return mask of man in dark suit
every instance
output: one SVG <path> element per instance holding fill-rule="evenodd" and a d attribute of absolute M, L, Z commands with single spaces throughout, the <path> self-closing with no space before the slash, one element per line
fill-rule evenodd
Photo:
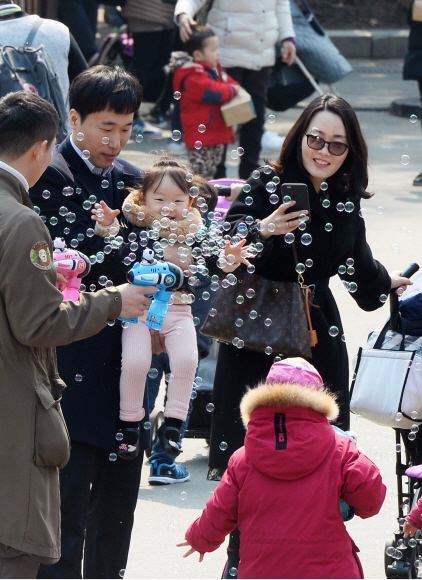
<path fill-rule="evenodd" d="M 58 364 L 61 374 L 69 387 L 63 395 L 63 410 L 70 433 L 72 449 L 70 462 L 61 472 L 62 558 L 54 566 L 41 566 L 39 576 L 43 578 L 118 578 L 124 575 L 140 481 L 143 453 L 130 462 L 116 456 L 116 429 L 119 407 L 119 385 L 121 362 L 121 324 L 117 323 L 106 328 L 94 338 L 80 341 L 72 345 L 58 348 Z M 125 281 L 125 256 L 128 252 L 123 226 L 111 240 L 94 235 L 91 209 L 95 203 L 104 200 L 112 208 L 121 209 L 128 188 L 141 183 L 142 170 L 117 157 L 130 137 L 134 112 L 140 107 L 142 90 L 137 80 L 122 69 L 103 66 L 97 66 L 83 72 L 73 81 L 70 91 L 70 122 L 73 134 L 55 148 L 51 163 L 37 184 L 31 190 L 31 196 L 53 237 L 64 238 L 68 247 L 74 247 L 90 257 L 92 265 L 90 273 L 83 281 L 88 291 Z M 142 428 L 143 448 L 148 446 L 149 431 Z"/>

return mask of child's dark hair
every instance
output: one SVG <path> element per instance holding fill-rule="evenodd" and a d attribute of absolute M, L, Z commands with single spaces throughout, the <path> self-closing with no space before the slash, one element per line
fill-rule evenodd
<path fill-rule="evenodd" d="M 208 38 L 214 37 L 216 35 L 212 29 L 206 26 L 201 25 L 192 26 L 192 33 L 188 41 L 184 43 L 183 47 L 186 52 L 192 57 L 195 50 L 203 50 L 204 41 Z"/>

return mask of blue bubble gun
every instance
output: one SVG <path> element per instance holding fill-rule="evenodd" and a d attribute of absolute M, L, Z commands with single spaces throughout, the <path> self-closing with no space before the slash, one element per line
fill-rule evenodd
<path fill-rule="evenodd" d="M 151 263 L 143 264 L 136 261 L 127 275 L 128 282 L 140 286 L 155 286 L 159 289 L 155 294 L 150 296 L 152 300 L 149 310 L 147 319 L 145 323 L 148 328 L 160 331 L 165 317 L 167 313 L 172 292 L 177 290 L 181 287 L 184 277 L 183 271 L 176 265 L 168 262 L 155 260 Z M 138 322 L 137 318 L 124 319 L 120 318 L 122 321 L 134 323 Z"/>

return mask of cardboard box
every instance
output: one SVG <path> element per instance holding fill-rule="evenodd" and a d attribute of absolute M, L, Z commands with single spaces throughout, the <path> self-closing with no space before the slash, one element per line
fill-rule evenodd
<path fill-rule="evenodd" d="M 413 5 L 412 16 L 413 21 L 422 22 L 422 0 L 415 0 Z"/>
<path fill-rule="evenodd" d="M 254 106 L 251 97 L 247 91 L 240 87 L 238 94 L 229 101 L 225 103 L 221 106 L 221 112 L 226 125 L 229 126 L 246 123 L 256 117 Z"/>

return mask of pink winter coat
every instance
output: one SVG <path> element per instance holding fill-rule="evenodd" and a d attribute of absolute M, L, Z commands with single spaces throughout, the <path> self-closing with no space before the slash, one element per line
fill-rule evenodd
<path fill-rule="evenodd" d="M 377 467 L 359 451 L 353 441 L 335 432 L 327 420 L 337 417 L 338 408 L 332 396 L 325 392 L 288 384 L 266 384 L 253 389 L 246 394 L 241 405 L 242 418 L 247 428 L 245 445 L 233 454 L 223 477 L 202 514 L 187 530 L 186 539 L 197 552 L 209 552 L 218 548 L 226 537 L 237 525 L 240 531 L 240 560 L 238 578 L 363 578 L 363 572 L 357 554 L 358 550 L 345 528 L 339 506 L 339 499 L 343 498 L 363 519 L 375 515 L 381 508 L 386 490 Z"/>

